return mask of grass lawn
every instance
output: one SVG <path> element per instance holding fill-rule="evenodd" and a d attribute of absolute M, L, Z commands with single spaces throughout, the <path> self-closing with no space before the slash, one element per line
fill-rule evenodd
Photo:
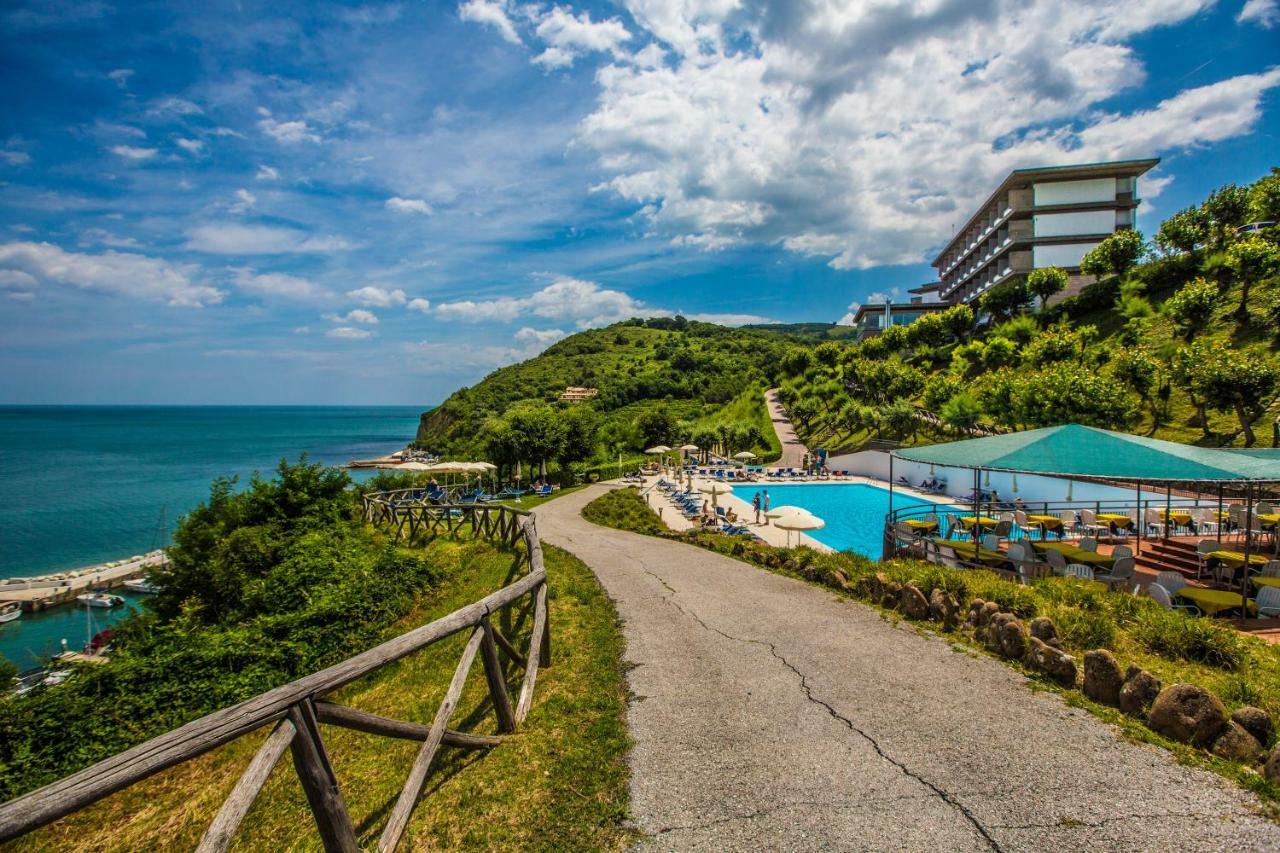
<path fill-rule="evenodd" d="M 553 666 L 539 672 L 533 708 L 521 730 L 492 751 L 441 750 L 400 849 L 608 850 L 625 848 L 634 836 L 624 827 L 628 806 L 627 732 L 621 663 L 622 645 L 615 610 L 588 568 L 566 552 L 543 545 L 550 586 Z M 265 736 L 265 730 L 158 775 L 14 843 L 13 848 L 32 850 L 107 850 L 192 849 Z M 325 726 L 322 732 L 362 846 L 373 847 L 404 782 L 419 745 Z M 330 697 L 356 708 L 429 725 L 466 641 L 465 632 L 386 668 Z M 502 585 L 512 564 L 510 554 L 484 543 L 437 540 L 425 547 L 447 577 L 393 633 L 402 633 L 478 599 Z M 288 755 L 281 761 L 247 817 L 235 846 L 242 850 L 316 850 L 321 845 Z M 481 664 L 477 658 L 451 727 L 479 733 L 497 733 Z M 528 612 L 512 629 L 522 648 L 533 620 Z M 507 680 L 514 701 L 523 672 L 513 666 Z"/>

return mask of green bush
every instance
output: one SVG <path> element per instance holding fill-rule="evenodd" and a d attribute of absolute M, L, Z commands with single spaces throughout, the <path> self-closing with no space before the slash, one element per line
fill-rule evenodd
<path fill-rule="evenodd" d="M 612 491 L 590 502 L 583 510 L 583 517 L 592 522 L 604 526 L 650 535 L 658 536 L 670 533 L 669 529 L 635 488 L 624 488 Z M 676 512 L 675 508 L 667 507 L 672 512 Z"/>
<path fill-rule="evenodd" d="M 1239 671 L 1247 664 L 1248 654 L 1240 634 L 1231 627 L 1203 618 L 1193 618 L 1152 605 L 1145 608 L 1137 616 L 1130 630 L 1131 636 L 1146 648 L 1154 653 L 1188 661 L 1202 663 L 1228 671 Z"/>

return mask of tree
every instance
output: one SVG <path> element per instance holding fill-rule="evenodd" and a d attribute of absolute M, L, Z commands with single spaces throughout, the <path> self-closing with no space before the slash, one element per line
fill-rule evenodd
<path fill-rule="evenodd" d="M 1104 428 L 1124 427 L 1132 420 L 1133 410 L 1126 390 L 1117 382 L 1081 365 L 1059 362 L 1039 371 L 1017 374 L 1013 382 L 1011 404 L 1018 422 L 1034 427 L 1050 426 L 1067 423 L 1076 423 Z"/>
<path fill-rule="evenodd" d="M 802 427 L 805 431 L 809 430 L 812 420 L 817 414 L 817 407 L 809 398 L 801 398 L 791 405 L 789 409 L 789 413 L 791 417 L 799 421 Z"/>
<path fill-rule="evenodd" d="M 996 286 L 982 295 L 979 300 L 979 306 L 981 310 L 996 319 L 1004 319 L 1024 312 L 1030 303 L 1030 298 L 1025 279 L 1016 278 Z"/>
<path fill-rule="evenodd" d="M 1142 258 L 1147 250 L 1141 233 L 1134 229 L 1126 228 L 1111 234 L 1083 257 L 1079 266 L 1083 273 L 1101 278 L 1110 275 L 1122 277 Z"/>
<path fill-rule="evenodd" d="M 637 418 L 636 425 L 641 434 L 646 448 L 665 444 L 675 440 L 674 435 L 675 424 L 673 418 L 664 407 L 660 406 L 646 410 Z"/>
<path fill-rule="evenodd" d="M 939 413 L 940 418 L 944 424 L 958 432 L 967 432 L 978 424 L 981 414 L 981 406 L 977 400 L 967 392 L 961 392 L 948 400 Z"/>
<path fill-rule="evenodd" d="M 1164 303 L 1164 310 L 1185 339 L 1190 341 L 1207 326 L 1221 300 L 1221 295 L 1217 285 L 1203 278 L 1198 278 L 1184 286 Z"/>
<path fill-rule="evenodd" d="M 1200 207 L 1189 207 L 1174 214 L 1162 223 L 1155 237 L 1156 243 L 1165 254 L 1184 254 L 1192 252 L 1198 247 L 1206 243 L 1209 232 L 1209 225 L 1206 214 Z"/>
<path fill-rule="evenodd" d="M 1211 193 L 1201 205 L 1201 209 L 1207 221 L 1210 241 L 1215 246 L 1222 246 L 1231 240 L 1236 229 L 1247 222 L 1249 218 L 1249 189 L 1232 184 L 1227 184 Z"/>
<path fill-rule="evenodd" d="M 1280 167 L 1272 167 L 1270 173 L 1256 181 L 1249 189 L 1249 203 L 1248 216 L 1251 221 L 1263 221 L 1280 222 Z"/>
<path fill-rule="evenodd" d="M 1201 366 L 1209 357 L 1209 348 L 1201 342 L 1192 342 L 1176 351 L 1170 359 L 1170 373 L 1174 384 L 1186 392 L 1192 404 L 1197 409 L 1197 420 L 1204 436 L 1209 436 L 1209 430 L 1205 401 L 1200 388 Z"/>
<path fill-rule="evenodd" d="M 923 405 L 932 412 L 938 412 L 948 400 L 962 391 L 964 386 L 960 379 L 952 374 L 944 372 L 940 372 L 933 375 L 926 383 L 923 395 Z"/>
<path fill-rule="evenodd" d="M 1267 404 L 1269 395 L 1275 393 L 1280 371 L 1259 357 L 1240 350 L 1215 348 L 1199 367 L 1196 383 L 1208 407 L 1222 411 L 1230 411 L 1236 413 L 1247 447 L 1253 445 L 1256 439 L 1250 423 L 1261 414 Z"/>
<path fill-rule="evenodd" d="M 1159 362 L 1145 346 L 1135 346 L 1121 349 L 1113 356 L 1111 363 L 1111 371 L 1114 378 L 1124 386 L 1133 391 L 1146 404 L 1150 407 L 1153 420 L 1152 432 L 1160 425 L 1160 402 L 1157 391 L 1161 386 L 1161 371 Z"/>
<path fill-rule="evenodd" d="M 919 424 L 914 407 L 908 401 L 899 400 L 881 407 L 879 411 L 881 428 L 885 433 L 898 438 L 905 438 L 909 436 L 914 436 Z"/>
<path fill-rule="evenodd" d="M 563 412 L 564 439 L 557 459 L 563 468 L 573 463 L 585 461 L 595 455 L 598 444 L 598 434 L 601 420 L 594 409 L 586 405 L 576 405 Z"/>
<path fill-rule="evenodd" d="M 1027 291 L 1031 295 L 1040 299 L 1040 309 L 1043 310 L 1050 298 L 1066 288 L 1068 281 L 1068 274 L 1064 269 L 1057 267 L 1048 267 L 1032 270 L 1027 279 Z"/>
<path fill-rule="evenodd" d="M 1043 331 L 1023 350 L 1023 360 L 1028 364 L 1035 367 L 1042 367 L 1054 362 L 1075 361 L 1083 363 L 1088 346 L 1098 338 L 1097 328 L 1087 324 L 1074 330 L 1064 322 Z"/>
<path fill-rule="evenodd" d="M 804 374 L 813 363 L 813 354 L 809 349 L 801 347 L 792 347 L 787 351 L 782 360 L 781 365 L 784 372 L 790 376 L 798 376 Z"/>
<path fill-rule="evenodd" d="M 1227 251 L 1227 261 L 1241 287 L 1241 301 L 1234 314 L 1239 321 L 1243 322 L 1248 320 L 1248 302 L 1252 284 L 1272 274 L 1280 265 L 1280 248 L 1259 236 L 1253 236 L 1235 243 Z"/>
<path fill-rule="evenodd" d="M 512 433 L 518 457 L 541 465 L 561 455 L 566 433 L 564 422 L 559 413 L 546 403 L 539 401 L 525 401 L 511 406 L 505 416 Z"/>
<path fill-rule="evenodd" d="M 827 341 L 818 345 L 813 352 L 814 358 L 817 362 L 829 368 L 835 366 L 842 352 L 842 348 L 839 344 L 832 341 Z"/>
<path fill-rule="evenodd" d="M 966 304 L 960 304 L 946 310 L 938 315 L 947 327 L 952 336 L 958 341 L 964 341 L 972 331 L 975 320 L 973 308 Z"/>

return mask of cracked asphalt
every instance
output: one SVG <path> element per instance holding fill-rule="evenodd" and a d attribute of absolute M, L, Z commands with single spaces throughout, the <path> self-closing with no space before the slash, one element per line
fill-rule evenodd
<path fill-rule="evenodd" d="M 684 544 L 598 527 L 580 518 L 581 507 L 611 487 L 596 485 L 538 507 L 537 526 L 543 540 L 574 553 L 594 570 L 622 616 L 630 672 L 631 808 L 646 850 L 1280 850 L 1280 826 L 1259 815 L 1257 798 L 1209 772 L 1178 766 L 1165 750 L 1122 741 L 1116 730 L 1051 693 L 1030 690 L 1025 677 L 991 659 L 951 647 L 945 640 L 889 623 L 875 611 L 813 586 Z"/>

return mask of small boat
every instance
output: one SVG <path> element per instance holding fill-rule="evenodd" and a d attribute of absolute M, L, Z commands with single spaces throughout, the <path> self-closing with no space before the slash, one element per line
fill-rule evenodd
<path fill-rule="evenodd" d="M 111 608 L 126 603 L 122 597 L 103 592 L 95 592 L 78 595 L 76 599 L 88 607 Z"/>
<path fill-rule="evenodd" d="M 13 621 L 21 617 L 22 613 L 21 606 L 18 602 L 5 602 L 0 604 L 0 623 L 5 623 Z"/>
<path fill-rule="evenodd" d="M 123 583 L 123 587 L 133 592 L 141 593 L 154 594 L 161 591 L 161 587 L 144 578 L 127 580 Z"/>

